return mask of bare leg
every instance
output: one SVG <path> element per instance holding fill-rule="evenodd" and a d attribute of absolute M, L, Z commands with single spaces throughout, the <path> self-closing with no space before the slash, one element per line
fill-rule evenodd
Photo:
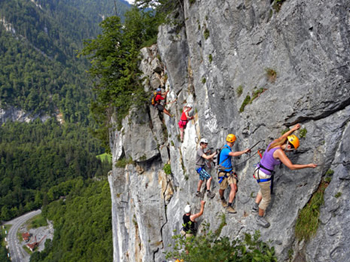
<path fill-rule="evenodd" d="M 210 189 L 212 178 L 211 176 L 207 181 L 206 186 L 207 184 L 207 190 L 211 190 Z"/>
<path fill-rule="evenodd" d="M 259 192 L 261 191 L 259 191 L 256 197 L 255 202 L 257 204 L 259 204 L 262 199 L 262 194 Z"/>
<path fill-rule="evenodd" d="M 163 112 L 169 116 L 172 117 L 170 113 L 170 112 L 165 109 L 163 109 Z"/>
<path fill-rule="evenodd" d="M 203 180 L 199 180 L 197 190 L 198 191 L 202 190 L 201 189 L 201 187 L 204 181 Z"/>
<path fill-rule="evenodd" d="M 183 138 L 184 134 L 183 136 L 184 132 L 184 128 L 180 128 L 180 133 L 181 141 L 183 141 Z"/>
<path fill-rule="evenodd" d="M 265 210 L 259 208 L 259 216 L 264 216 Z"/>
<path fill-rule="evenodd" d="M 219 190 L 219 194 L 221 199 L 224 198 L 224 191 L 226 190 L 220 189 Z"/>
<path fill-rule="evenodd" d="M 234 183 L 230 184 L 231 190 L 229 196 L 229 203 L 232 203 L 235 197 L 236 191 L 237 191 L 237 187 L 236 184 L 232 184 Z"/>

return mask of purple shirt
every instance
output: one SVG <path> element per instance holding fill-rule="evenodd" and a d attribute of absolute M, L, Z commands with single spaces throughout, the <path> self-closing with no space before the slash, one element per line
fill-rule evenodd
<path fill-rule="evenodd" d="M 274 152 L 278 149 L 280 149 L 280 147 L 276 147 L 271 149 L 268 151 L 269 146 L 270 148 L 271 143 L 270 143 L 265 151 L 261 160 L 259 164 L 258 164 L 263 172 L 268 175 L 272 174 L 271 173 L 271 172 L 267 170 L 260 166 L 260 164 L 267 168 L 267 169 L 274 170 L 274 168 L 275 166 L 280 164 L 282 162 L 279 160 L 274 158 L 273 156 Z"/>

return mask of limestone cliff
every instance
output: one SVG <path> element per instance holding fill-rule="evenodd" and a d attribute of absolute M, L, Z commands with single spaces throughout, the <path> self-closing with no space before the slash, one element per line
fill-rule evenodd
<path fill-rule="evenodd" d="M 199 209 L 200 199 L 195 196 L 198 176 L 195 172 L 195 155 L 199 139 L 203 137 L 208 138 L 210 147 L 219 148 L 224 145 L 226 135 L 233 132 L 238 138 L 233 150 L 242 150 L 261 140 L 259 147 L 265 148 L 272 139 L 280 136 L 283 130 L 298 122 L 307 132 L 297 153 L 289 155 L 292 162 L 304 164 L 314 162 L 320 165 L 316 168 L 292 171 L 284 166 L 277 170 L 275 181 L 275 194 L 266 216 L 272 226 L 267 229 L 257 227 L 251 209 L 258 186 L 252 175 L 255 166 L 259 159 L 253 150 L 250 160 L 246 155 L 232 160 L 239 177 L 239 188 L 235 203 L 238 213 L 234 215 L 226 214 L 227 225 L 221 233 L 233 239 L 244 232 L 252 233 L 259 228 L 264 241 L 271 240 L 276 249 L 279 261 L 346 261 L 350 256 L 350 228 L 349 224 L 350 208 L 349 200 L 350 160 L 349 154 L 350 116 L 350 33 L 349 1 L 341 0 L 330 1 L 312 0 L 279 1 L 282 5 L 277 7 L 273 1 L 227 0 L 197 0 L 192 4 L 185 0 L 177 15 L 183 23 L 161 26 L 157 46 L 143 49 L 141 68 L 145 75 L 145 90 L 153 90 L 163 83 L 169 92 L 167 101 L 178 100 L 166 106 L 175 117 L 162 116 L 151 106 L 144 110 L 134 111 L 125 119 L 121 131 L 111 130 L 111 145 L 114 163 L 121 158 L 132 159 L 133 163 L 121 169 L 113 165 L 113 170 L 109 177 L 111 188 L 113 207 L 114 261 L 163 261 L 167 245 L 172 242 L 173 230 L 181 228 L 183 209 L 187 202 Z M 295 237 L 294 229 L 298 213 L 308 202 L 329 169 L 335 170 L 332 179 L 325 192 L 317 234 L 309 241 L 298 242 Z M 200 221 L 207 221 L 215 229 L 220 222 L 219 216 L 225 211 L 219 202 L 217 177 L 213 168 L 213 191 L 217 194 L 213 200 L 207 200 L 205 212 Z M 195 119 L 190 121 L 186 129 L 183 144 L 178 139 L 179 132 L 177 124 L 184 103 L 193 102 Z M 172 175 L 166 175 L 163 168 L 169 162 L 171 166 Z M 243 103 L 250 95 L 250 103 Z"/>

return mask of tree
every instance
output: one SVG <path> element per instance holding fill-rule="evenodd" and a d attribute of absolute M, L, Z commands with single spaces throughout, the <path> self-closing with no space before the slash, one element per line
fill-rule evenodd
<path fill-rule="evenodd" d="M 224 214 L 223 217 L 223 221 L 216 232 L 209 231 L 209 224 L 205 224 L 203 231 L 200 235 L 186 239 L 184 239 L 182 235 L 177 235 L 173 237 L 175 240 L 175 244 L 172 251 L 166 252 L 166 258 L 182 259 L 187 262 L 226 261 L 224 262 L 254 261 L 277 262 L 277 258 L 275 256 L 275 252 L 273 247 L 270 248 L 267 244 L 260 240 L 260 232 L 257 230 L 253 236 L 247 233 L 244 234 L 244 239 L 237 238 L 233 240 L 226 236 L 222 237 L 219 237 L 222 229 L 226 224 L 224 220 Z"/>

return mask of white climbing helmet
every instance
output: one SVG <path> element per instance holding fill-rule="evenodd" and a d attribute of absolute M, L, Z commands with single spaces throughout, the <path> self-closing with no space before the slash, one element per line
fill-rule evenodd
<path fill-rule="evenodd" d="M 200 145 L 201 144 L 203 143 L 208 144 L 208 140 L 206 138 L 202 138 L 200 141 Z"/>
<path fill-rule="evenodd" d="M 187 104 L 188 109 L 189 108 L 193 108 L 192 104 L 188 103 L 190 104 Z"/>
<path fill-rule="evenodd" d="M 191 209 L 190 205 L 186 205 L 184 209 L 185 213 L 190 213 Z"/>

